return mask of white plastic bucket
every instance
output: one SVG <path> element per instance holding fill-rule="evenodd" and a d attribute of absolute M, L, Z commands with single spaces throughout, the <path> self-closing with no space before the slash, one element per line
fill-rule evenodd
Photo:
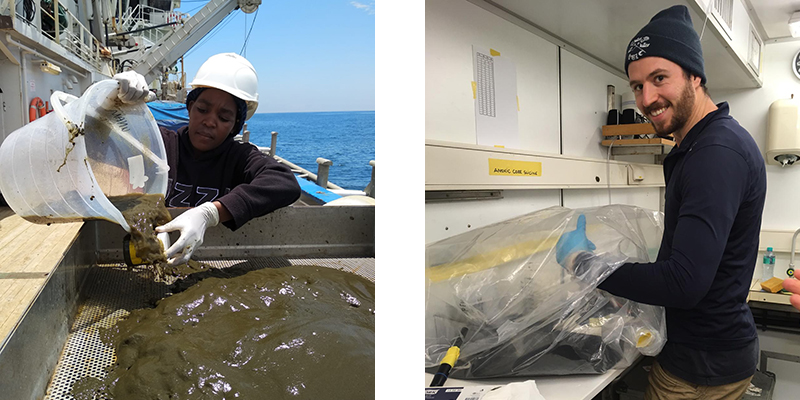
<path fill-rule="evenodd" d="M 35 223 L 66 222 L 93 219 L 104 219 L 120 224 L 127 232 L 130 228 L 120 212 L 107 197 L 133 193 L 166 194 L 168 168 L 164 145 L 157 125 L 148 107 L 143 102 L 132 105 L 117 100 L 118 84 L 116 80 L 103 80 L 89 87 L 80 98 L 61 92 L 52 93 L 51 102 L 54 111 L 12 132 L 0 145 L 0 191 L 11 208 L 22 217 Z M 74 145 L 70 142 L 70 131 L 78 135 L 72 139 Z"/>

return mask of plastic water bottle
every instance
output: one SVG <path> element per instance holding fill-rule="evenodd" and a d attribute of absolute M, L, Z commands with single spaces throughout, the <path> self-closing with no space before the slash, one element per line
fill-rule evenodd
<path fill-rule="evenodd" d="M 762 282 L 766 281 L 770 279 L 774 276 L 774 272 L 775 256 L 773 252 L 773 248 L 768 246 L 766 255 L 763 257 L 762 274 Z"/>

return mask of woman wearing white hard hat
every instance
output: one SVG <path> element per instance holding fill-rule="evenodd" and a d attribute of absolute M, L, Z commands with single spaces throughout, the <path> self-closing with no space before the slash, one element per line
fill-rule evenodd
<path fill-rule="evenodd" d="M 166 206 L 171 207 L 193 207 L 166 224 L 156 228 L 157 232 L 181 231 L 181 237 L 165 252 L 171 265 L 186 263 L 194 251 L 201 243 L 206 229 L 221 222 L 230 229 L 235 230 L 253 218 L 258 217 L 295 202 L 300 197 L 300 188 L 291 170 L 260 151 L 252 144 L 235 142 L 232 138 L 240 132 L 245 121 L 255 113 L 258 103 L 256 71 L 246 59 L 234 53 L 225 53 L 212 56 L 202 65 L 191 83 L 192 89 L 187 96 L 186 104 L 189 115 L 189 124 L 176 132 L 161 128 L 170 168 Z M 120 98 L 127 102 L 142 101 L 148 92 L 144 77 L 131 71 L 114 76 L 120 83 Z"/>

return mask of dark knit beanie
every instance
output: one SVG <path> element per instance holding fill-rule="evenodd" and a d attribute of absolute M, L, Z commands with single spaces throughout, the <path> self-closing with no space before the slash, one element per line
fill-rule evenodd
<path fill-rule="evenodd" d="M 701 77 L 701 83 L 705 84 L 706 80 L 702 50 L 699 37 L 693 26 L 687 6 L 677 5 L 661 11 L 653 17 L 647 25 L 641 29 L 628 45 L 625 64 L 625 70 L 628 75 L 628 67 L 630 63 L 645 57 L 662 57 L 679 65 L 694 75 Z"/>
<path fill-rule="evenodd" d="M 231 95 L 237 107 L 237 114 L 233 130 L 230 134 L 230 136 L 234 136 L 240 132 L 246 119 L 247 111 L 247 105 L 245 101 L 238 98 L 238 97 Z M 206 87 L 199 87 L 191 90 L 187 95 L 186 102 L 187 109 L 188 111 L 189 104 L 197 99 L 204 90 L 209 89 Z"/>

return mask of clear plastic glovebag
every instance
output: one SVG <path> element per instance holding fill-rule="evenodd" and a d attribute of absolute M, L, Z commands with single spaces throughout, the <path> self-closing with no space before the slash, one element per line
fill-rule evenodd
<path fill-rule="evenodd" d="M 665 313 L 662 307 L 647 305 L 614 296 L 596 287 L 623 263 L 655 261 L 663 232 L 662 213 L 624 205 L 610 206 L 572 210 L 560 207 L 553 207 L 471 231 L 428 245 L 426 249 L 426 369 L 434 371 L 453 341 L 466 329 L 459 359 L 449 376 L 456 378 L 478 378 L 541 375 L 600 374 L 612 368 L 629 366 L 639 354 L 654 355 L 659 353 L 666 341 Z M 562 234 L 574 230 L 579 214 L 586 215 L 586 236 L 597 246 L 594 255 L 583 261 L 577 277 L 556 263 L 555 245 Z"/>

